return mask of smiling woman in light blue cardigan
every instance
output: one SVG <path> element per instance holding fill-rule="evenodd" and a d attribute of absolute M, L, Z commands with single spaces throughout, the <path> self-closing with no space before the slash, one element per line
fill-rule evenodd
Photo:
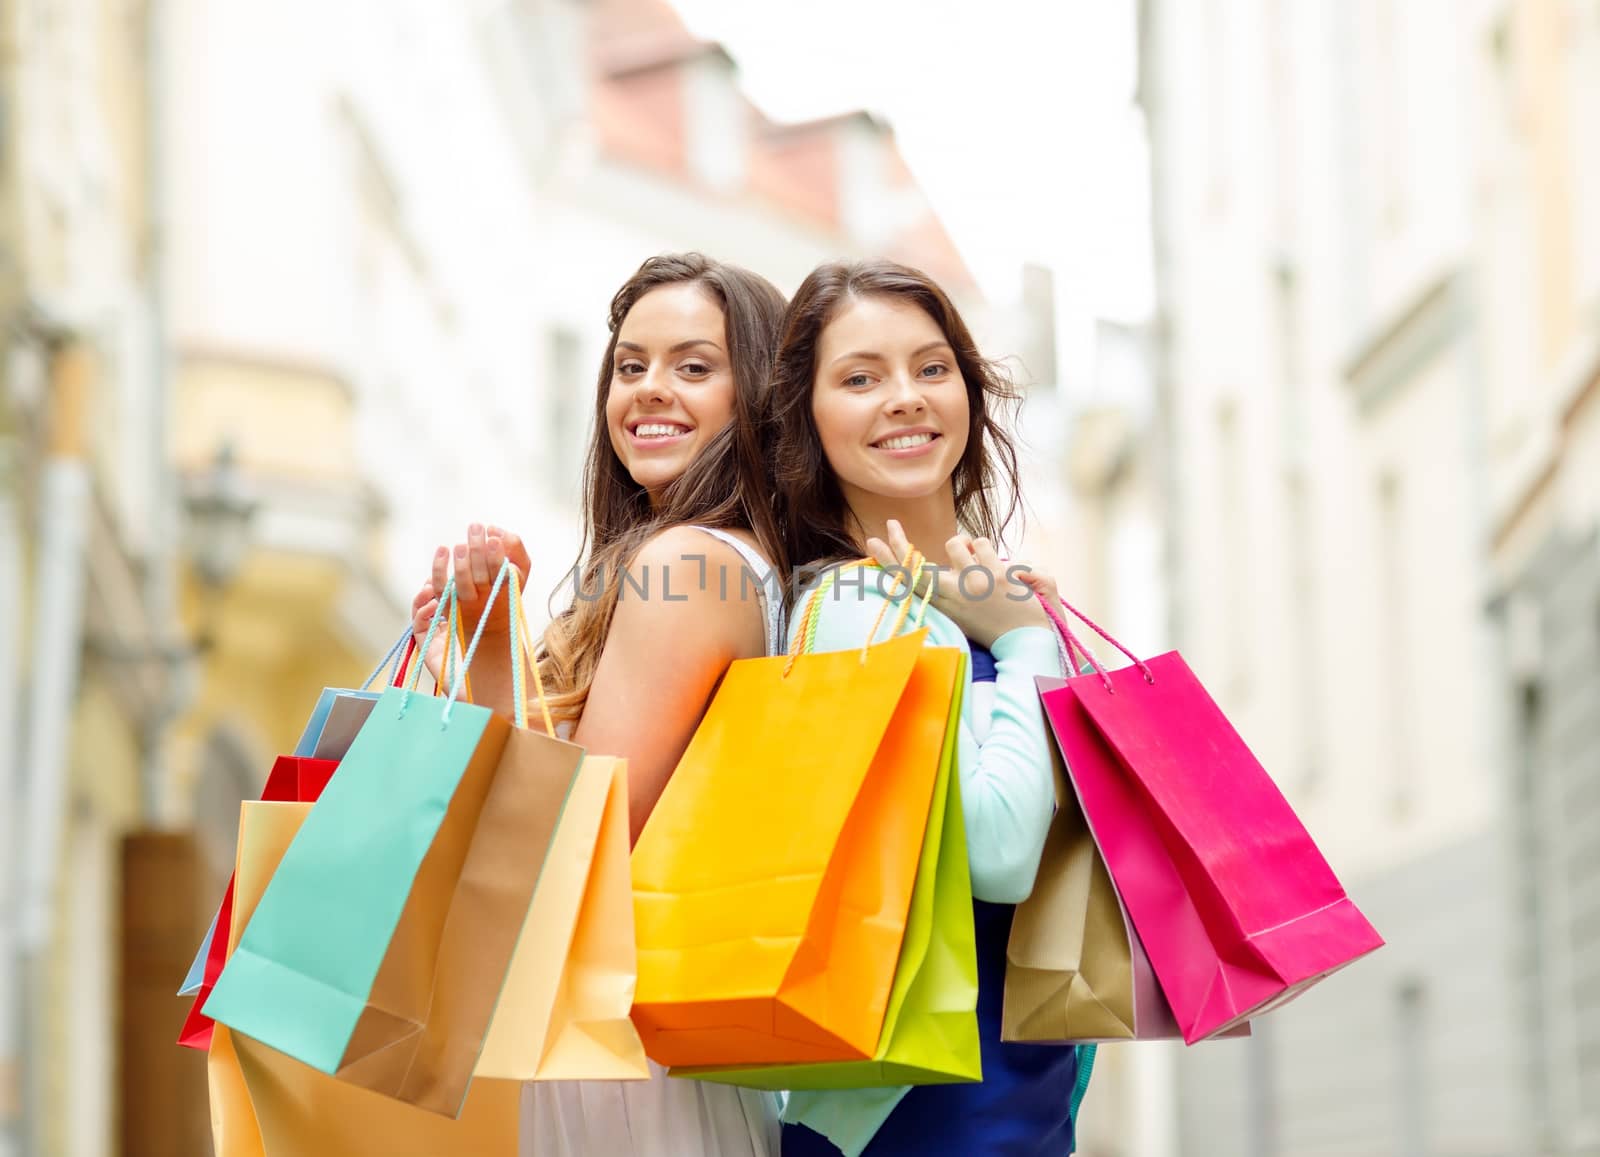
<path fill-rule="evenodd" d="M 983 358 L 950 298 L 925 273 L 886 261 L 819 266 L 798 288 L 787 312 L 769 394 L 774 509 L 791 563 L 871 557 L 886 565 L 922 555 L 945 572 L 929 585 L 928 643 L 965 651 L 971 680 L 959 720 L 956 777 L 967 831 L 978 978 L 976 1011 L 983 1075 L 980 1082 L 912 1088 L 794 1092 L 785 1102 L 784 1157 L 911 1157 L 934 1153 L 991 1157 L 1066 1157 L 1074 1148 L 1074 1118 L 1092 1053 L 1069 1047 L 1001 1042 L 1007 948 L 1015 905 L 1031 894 L 1055 803 L 1049 739 L 1033 679 L 1062 674 L 1047 617 L 1030 594 L 1054 591 L 1043 576 L 1018 578 L 995 545 L 1018 502 L 1015 449 L 995 414 L 1014 393 L 1000 368 Z M 855 573 L 858 562 L 833 571 L 839 597 L 825 597 L 815 613 L 814 649 L 858 649 L 869 636 L 887 597 L 873 574 Z"/>

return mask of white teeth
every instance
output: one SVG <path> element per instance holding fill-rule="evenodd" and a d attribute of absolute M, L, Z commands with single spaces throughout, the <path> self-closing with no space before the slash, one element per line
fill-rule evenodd
<path fill-rule="evenodd" d="M 653 423 L 655 424 L 642 424 L 636 427 L 634 432 L 637 437 L 644 438 L 671 437 L 686 434 L 689 430 L 685 427 L 673 424 Z"/>
<path fill-rule="evenodd" d="M 877 443 L 878 447 L 890 450 L 907 449 L 923 445 L 933 440 L 934 435 L 927 433 L 903 436 L 887 439 Z"/>

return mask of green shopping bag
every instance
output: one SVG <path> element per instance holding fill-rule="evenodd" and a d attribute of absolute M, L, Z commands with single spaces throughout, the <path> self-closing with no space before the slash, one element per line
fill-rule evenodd
<path fill-rule="evenodd" d="M 957 737 L 966 672 L 964 658 L 959 669 L 901 951 L 877 1049 L 871 1059 L 788 1065 L 672 1068 L 671 1075 L 768 1090 L 837 1089 L 981 1081 L 980 1049 L 976 1011 L 978 983 L 970 872 L 959 788 L 955 771 Z"/>
<path fill-rule="evenodd" d="M 582 749 L 548 735 L 514 726 L 490 709 L 455 700 L 484 629 L 481 621 L 447 698 L 424 695 L 415 688 L 420 660 L 408 685 L 385 690 L 266 887 L 203 1011 L 215 1020 L 323 1073 L 443 1115 L 458 1116 L 568 793 L 581 765 Z M 509 572 L 505 567 L 490 594 L 491 603 Z"/>

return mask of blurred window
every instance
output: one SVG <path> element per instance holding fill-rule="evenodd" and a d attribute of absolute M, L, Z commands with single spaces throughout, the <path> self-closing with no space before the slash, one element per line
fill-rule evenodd
<path fill-rule="evenodd" d="M 586 417 L 591 397 L 591 386 L 581 364 L 581 343 L 577 332 L 565 327 L 554 326 L 546 331 L 546 403 L 544 415 L 545 451 L 549 469 L 547 482 L 559 496 L 577 498 L 588 433 Z"/>

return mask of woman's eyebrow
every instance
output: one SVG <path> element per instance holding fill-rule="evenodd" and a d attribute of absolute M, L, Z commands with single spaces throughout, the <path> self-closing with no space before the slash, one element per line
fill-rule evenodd
<path fill-rule="evenodd" d="M 857 351 L 843 354 L 835 358 L 831 364 L 835 364 L 853 359 L 868 360 L 882 362 L 886 360 L 882 354 L 870 351 Z"/>
<path fill-rule="evenodd" d="M 709 339 L 702 339 L 696 338 L 679 342 L 670 347 L 666 352 L 675 353 L 700 345 L 705 345 L 722 352 L 722 347 Z M 625 349 L 630 351 L 642 353 L 646 352 L 644 346 L 628 341 L 618 341 L 615 347 L 619 350 Z"/>
<path fill-rule="evenodd" d="M 861 359 L 883 362 L 887 359 L 880 353 L 869 351 L 857 351 L 843 354 L 834 359 L 832 364 L 853 359 Z M 933 350 L 941 348 L 950 348 L 947 341 L 940 339 L 925 344 L 912 351 L 910 357 L 914 358 Z"/>

